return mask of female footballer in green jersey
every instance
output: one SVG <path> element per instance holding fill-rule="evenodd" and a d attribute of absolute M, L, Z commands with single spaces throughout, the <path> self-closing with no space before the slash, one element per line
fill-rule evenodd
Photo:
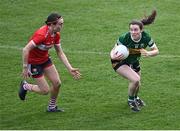
<path fill-rule="evenodd" d="M 111 51 L 110 55 L 113 69 L 120 75 L 125 78 L 129 80 L 128 93 L 129 98 L 128 99 L 128 104 L 131 109 L 136 112 L 140 111 L 140 107 L 145 105 L 145 104 L 138 96 L 139 89 L 140 85 L 140 76 L 141 78 L 140 66 L 139 61 L 141 56 L 148 57 L 156 56 L 159 52 L 159 51 L 155 43 L 148 33 L 143 30 L 144 26 L 144 25 L 148 25 L 154 22 L 156 15 L 156 10 L 153 10 L 151 15 L 139 21 L 137 20 L 132 20 L 129 24 L 129 32 L 125 33 L 124 35 L 120 36 L 116 43 L 114 48 Z M 115 53 L 115 47 L 120 44 L 122 44 L 126 46 L 129 50 L 129 55 L 125 60 L 123 54 L 117 55 L 117 53 Z M 145 50 L 146 47 L 150 47 L 150 51 Z"/>

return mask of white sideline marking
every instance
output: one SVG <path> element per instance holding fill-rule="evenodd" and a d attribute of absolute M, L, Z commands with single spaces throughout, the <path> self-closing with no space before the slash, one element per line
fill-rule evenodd
<path fill-rule="evenodd" d="M 0 48 L 5 49 L 12 49 L 21 50 L 23 48 L 15 46 L 11 46 L 5 45 L 7 46 L 1 45 L 0 44 Z"/>
<path fill-rule="evenodd" d="M 107 52 L 103 52 L 89 51 L 77 51 L 63 50 L 68 53 L 79 54 L 89 54 L 104 55 L 109 55 L 109 53 Z M 22 50 L 22 47 L 14 46 L 9 46 L 5 45 L 7 46 L 1 45 L 0 44 L 0 48 L 3 49 L 9 49 Z M 180 55 L 158 55 L 158 57 L 165 58 L 180 58 Z"/>

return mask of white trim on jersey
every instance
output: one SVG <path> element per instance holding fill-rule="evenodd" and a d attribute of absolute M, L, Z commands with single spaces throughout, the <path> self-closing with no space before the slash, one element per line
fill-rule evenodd
<path fill-rule="evenodd" d="M 156 44 L 155 43 L 149 48 L 154 49 L 152 48 L 157 48 Z"/>
<path fill-rule="evenodd" d="M 52 48 L 53 45 L 49 45 L 49 46 L 42 44 L 41 44 L 36 47 L 39 49 L 45 51 L 50 50 L 48 49 Z"/>
<path fill-rule="evenodd" d="M 37 46 L 33 40 L 31 40 L 30 43 L 32 43 L 36 48 Z"/>
<path fill-rule="evenodd" d="M 60 43 L 58 44 L 54 44 L 54 46 L 59 47 L 61 48 L 61 44 Z"/>
<path fill-rule="evenodd" d="M 130 35 L 132 40 L 137 43 L 141 40 L 142 36 L 142 33 L 140 33 L 140 37 L 139 40 L 134 40 L 133 38 L 131 33 Z"/>
<path fill-rule="evenodd" d="M 155 42 L 153 41 L 155 40 L 151 39 L 148 44 L 149 46 L 153 44 Z"/>
<path fill-rule="evenodd" d="M 122 44 L 118 39 L 116 45 L 122 45 Z"/>

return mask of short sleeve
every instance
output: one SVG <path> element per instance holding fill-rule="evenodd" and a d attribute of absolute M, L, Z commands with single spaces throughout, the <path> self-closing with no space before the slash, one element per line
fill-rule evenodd
<path fill-rule="evenodd" d="M 125 34 L 121 36 L 120 36 L 118 40 L 117 39 L 117 43 L 118 45 L 123 44 L 124 46 L 125 42 Z"/>
<path fill-rule="evenodd" d="M 151 47 L 153 46 L 155 42 L 153 42 L 155 41 L 151 38 L 149 42 L 148 41 L 148 46 Z"/>
<path fill-rule="evenodd" d="M 146 36 L 146 42 L 148 46 L 148 47 L 152 47 L 153 46 L 155 42 L 154 41 L 149 34 L 145 32 Z"/>

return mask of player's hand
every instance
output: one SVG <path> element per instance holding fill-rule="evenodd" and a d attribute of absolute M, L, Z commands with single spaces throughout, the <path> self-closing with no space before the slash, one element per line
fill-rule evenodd
<path fill-rule="evenodd" d="M 81 74 L 78 68 L 72 68 L 70 71 L 70 72 L 73 77 L 73 78 L 77 80 L 78 79 L 80 79 L 81 75 Z"/>
<path fill-rule="evenodd" d="M 119 61 L 124 59 L 124 55 L 122 54 L 117 53 L 119 52 L 115 52 L 111 57 L 112 60 L 118 60 Z"/>
<path fill-rule="evenodd" d="M 32 74 L 29 70 L 28 68 L 23 68 L 22 75 L 23 78 L 26 79 L 32 75 Z"/>
<path fill-rule="evenodd" d="M 144 57 L 149 57 L 150 55 L 150 54 L 147 50 L 143 49 L 140 49 L 141 55 Z"/>

